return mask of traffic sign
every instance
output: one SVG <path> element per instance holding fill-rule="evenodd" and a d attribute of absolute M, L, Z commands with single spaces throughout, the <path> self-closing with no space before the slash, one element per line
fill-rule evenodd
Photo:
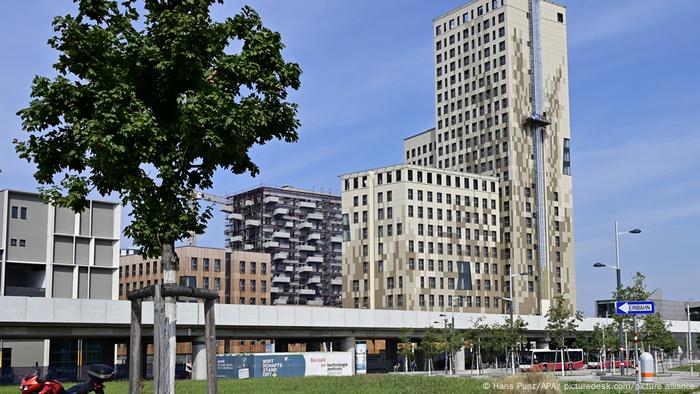
<path fill-rule="evenodd" d="M 651 314 L 655 313 L 655 305 L 653 301 L 616 301 L 616 313 L 619 315 L 634 315 Z"/>

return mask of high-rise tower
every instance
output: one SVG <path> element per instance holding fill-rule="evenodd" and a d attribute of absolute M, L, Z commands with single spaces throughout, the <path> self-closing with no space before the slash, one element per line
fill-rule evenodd
<path fill-rule="evenodd" d="M 435 18 L 433 25 L 434 45 L 436 128 L 406 139 L 404 145 L 406 163 L 499 177 L 501 241 L 498 259 L 503 266 L 504 291 L 508 292 L 513 272 L 517 314 L 546 313 L 553 298 L 561 295 L 575 306 L 575 273 L 573 227 L 573 202 L 570 157 L 570 135 L 566 25 L 566 11 L 564 7 L 548 1 L 532 0 L 476 0 Z"/>

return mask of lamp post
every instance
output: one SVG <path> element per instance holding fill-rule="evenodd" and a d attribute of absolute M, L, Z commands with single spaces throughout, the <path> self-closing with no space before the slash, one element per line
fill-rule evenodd
<path fill-rule="evenodd" d="M 451 333 L 453 336 L 456 331 L 455 329 L 455 325 L 454 306 L 456 301 L 459 300 L 461 306 L 462 297 L 460 296 L 454 296 L 451 305 L 451 325 L 452 323 L 451 329 Z M 455 375 L 455 371 L 454 360 L 452 356 L 450 358 L 450 363 L 451 369 L 450 367 L 451 374 Z"/>
<path fill-rule="evenodd" d="M 690 302 L 686 303 L 687 318 L 688 326 L 687 345 L 689 361 L 691 377 L 694 372 L 693 360 L 692 345 L 692 339 L 690 318 L 691 314 L 693 315 L 700 314 L 700 312 L 695 311 L 691 313 L 690 310 Z"/>
<path fill-rule="evenodd" d="M 514 297 L 514 282 L 516 276 L 526 276 L 530 275 L 529 272 L 522 272 L 518 274 L 511 273 L 509 274 L 510 282 L 509 289 L 510 294 L 510 298 L 501 297 L 497 297 L 504 301 L 509 301 L 510 321 L 511 335 L 514 328 L 514 304 L 515 306 Z M 511 347 L 511 371 L 512 375 L 515 375 L 514 358 L 514 348 Z"/>
<path fill-rule="evenodd" d="M 597 268 L 605 267 L 606 268 L 611 268 L 616 270 L 616 300 L 621 301 L 622 282 L 621 279 L 620 257 L 619 244 L 619 236 L 627 234 L 640 234 L 641 230 L 637 228 L 631 230 L 620 232 L 618 222 L 615 220 L 615 242 L 616 264 L 615 266 L 611 266 L 601 263 L 595 263 L 593 266 Z M 625 375 L 622 363 L 624 358 L 622 349 L 624 345 L 624 331 L 622 321 L 620 321 L 618 332 L 619 351 L 620 369 L 620 375 Z"/>
<path fill-rule="evenodd" d="M 444 367 L 445 375 L 447 375 L 447 366 L 448 368 L 447 361 L 448 357 L 447 344 L 447 324 L 448 318 L 447 320 L 447 315 L 443 313 L 442 312 L 439 316 L 443 318 L 444 327 L 445 333 L 445 348 L 444 352 L 445 356 Z"/>

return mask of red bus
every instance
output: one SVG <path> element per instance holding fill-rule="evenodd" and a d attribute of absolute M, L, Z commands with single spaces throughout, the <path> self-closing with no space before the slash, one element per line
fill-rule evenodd
<path fill-rule="evenodd" d="M 623 367 L 627 366 L 627 362 L 623 361 L 622 364 L 619 359 L 615 358 L 616 354 L 608 353 L 605 362 L 603 362 L 602 357 L 600 353 L 588 353 L 587 358 L 587 365 L 589 369 L 608 369 L 612 368 L 616 369 L 621 367 L 621 363 Z M 614 364 L 613 363 L 613 358 L 615 359 Z"/>
<path fill-rule="evenodd" d="M 582 349 L 561 349 L 557 350 L 543 349 L 534 349 L 526 351 L 522 351 L 520 355 L 520 369 L 523 371 L 562 371 L 562 354 L 564 357 L 564 361 L 563 365 L 566 370 L 574 370 L 586 368 L 586 363 L 584 359 L 584 353 Z"/>

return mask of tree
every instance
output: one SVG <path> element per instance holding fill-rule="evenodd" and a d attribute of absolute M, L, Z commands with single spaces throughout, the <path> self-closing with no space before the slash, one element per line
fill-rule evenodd
<path fill-rule="evenodd" d="M 413 347 L 413 343 L 411 339 L 411 333 L 407 331 L 404 331 L 401 336 L 400 339 L 399 347 L 398 351 L 399 355 L 403 357 L 405 365 L 405 372 L 408 372 L 409 362 L 415 358 L 414 350 Z"/>
<path fill-rule="evenodd" d="M 602 325 L 600 324 L 596 324 L 592 332 L 588 333 L 578 333 L 574 344 L 589 353 L 593 352 L 614 351 L 617 346 L 617 334 L 616 329 L 613 324 Z"/>
<path fill-rule="evenodd" d="M 627 301 L 646 301 L 651 294 L 647 289 L 645 283 L 645 277 L 641 272 L 636 272 L 632 280 L 631 286 L 623 287 L 619 293 L 616 289 L 613 293 L 614 300 Z M 633 335 L 633 320 L 632 316 L 624 315 L 616 315 L 612 317 L 619 327 L 621 323 L 629 335 Z"/>
<path fill-rule="evenodd" d="M 555 298 L 552 306 L 546 314 L 547 322 L 546 331 L 552 340 L 554 347 L 561 348 L 565 347 L 565 339 L 569 337 L 575 336 L 576 330 L 578 326 L 578 322 L 583 320 L 583 316 L 581 311 L 577 311 L 573 312 L 568 308 L 562 295 Z"/>
<path fill-rule="evenodd" d="M 643 323 L 640 330 L 640 339 L 645 346 L 649 346 L 653 349 L 660 350 L 666 353 L 671 352 L 676 349 L 678 345 L 673 337 L 671 332 L 669 329 L 670 323 L 664 321 L 658 312 L 654 314 L 648 315 L 643 318 Z"/>
<path fill-rule="evenodd" d="M 445 330 L 443 330 L 443 337 L 445 349 L 446 350 L 452 367 L 451 371 L 454 373 L 455 363 L 454 357 L 455 353 L 461 349 L 464 345 L 464 338 L 461 332 L 455 330 L 452 324 L 449 322 Z"/>
<path fill-rule="evenodd" d="M 438 344 L 440 337 L 436 329 L 432 327 L 428 327 L 423 337 L 419 346 L 419 350 L 423 353 L 428 361 L 428 374 L 430 375 L 432 371 L 433 358 L 442 350 Z"/>
<path fill-rule="evenodd" d="M 223 0 L 74 0 L 79 3 L 77 15 L 57 16 L 53 22 L 55 34 L 48 42 L 59 53 L 55 77 L 38 76 L 33 80 L 30 105 L 19 111 L 23 129 L 30 134 L 26 141 L 14 141 L 18 156 L 36 164 L 35 178 L 44 197 L 52 203 L 81 212 L 87 207 L 87 195 L 93 190 L 102 195 L 116 193 L 124 205 L 130 204 L 132 221 L 125 230 L 147 257 L 162 256 L 164 284 L 174 283 L 178 261 L 173 244 L 192 232 L 202 234 L 211 215 L 211 208 L 202 210 L 193 198 L 195 191 L 211 188 L 214 171 L 220 169 L 255 175 L 260 171 L 248 154 L 250 148 L 277 138 L 291 143 L 298 139 L 296 105 L 286 101 L 288 89 L 298 89 L 301 70 L 297 64 L 284 62 L 281 52 L 284 47 L 280 34 L 265 28 L 255 10 L 245 6 L 239 14 L 216 23 L 210 18 L 210 6 Z M 165 309 L 165 322 L 170 344 L 165 351 L 170 364 L 165 373 L 174 376 L 175 344 L 175 299 L 167 297 Z"/>

